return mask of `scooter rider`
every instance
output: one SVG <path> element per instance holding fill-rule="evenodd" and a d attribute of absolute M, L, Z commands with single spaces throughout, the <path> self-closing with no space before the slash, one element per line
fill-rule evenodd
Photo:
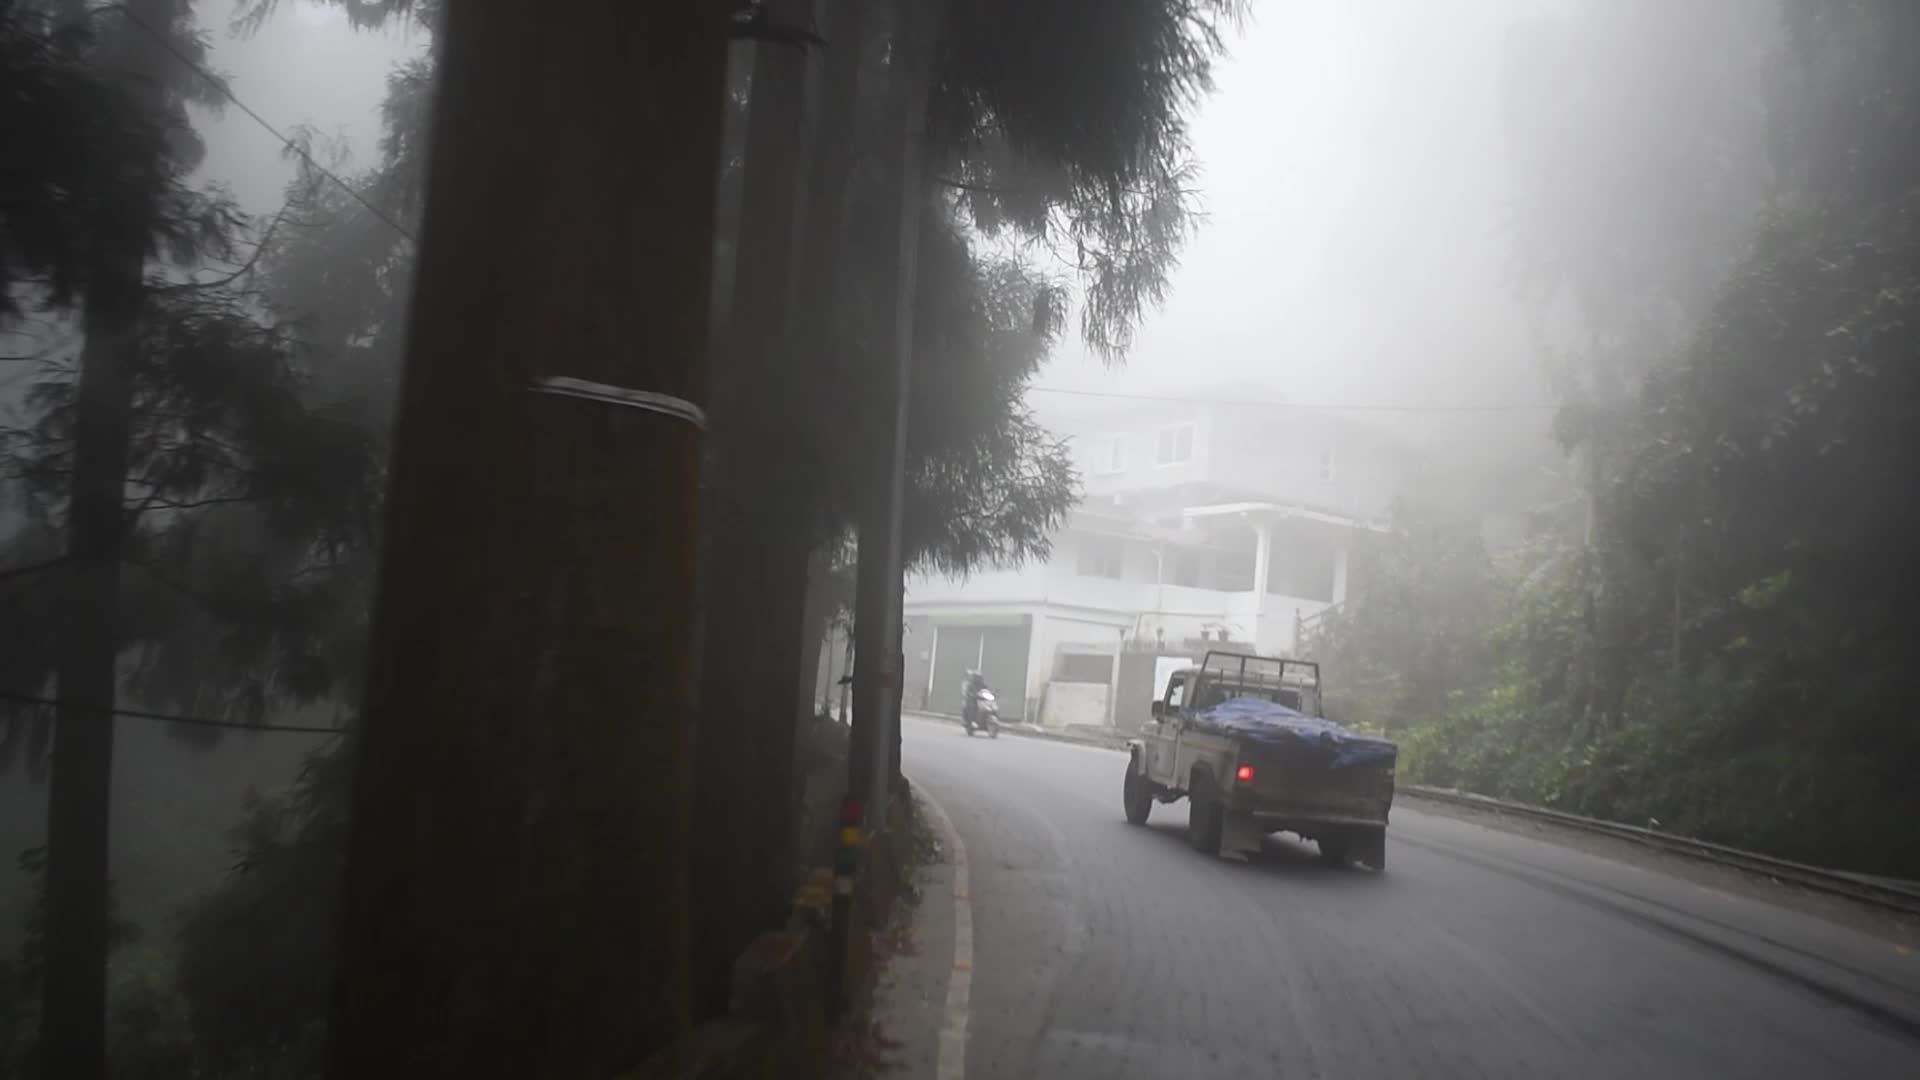
<path fill-rule="evenodd" d="M 987 684 L 982 673 L 977 670 L 969 669 L 964 677 L 962 689 L 963 699 L 962 720 L 970 727 L 978 722 L 978 697 L 981 690 L 987 689 Z"/>

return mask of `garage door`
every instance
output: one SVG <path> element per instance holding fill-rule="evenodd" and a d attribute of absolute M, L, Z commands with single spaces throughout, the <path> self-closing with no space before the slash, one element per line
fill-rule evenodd
<path fill-rule="evenodd" d="M 982 632 L 982 670 L 991 686 L 995 688 L 1000 701 L 1002 715 L 1011 719 L 1024 719 L 1025 692 L 1027 683 L 1028 632 L 1025 626 L 985 628 Z"/>
<path fill-rule="evenodd" d="M 977 665 L 981 644 L 982 628 L 942 626 L 936 630 L 937 636 L 934 647 L 933 679 L 931 684 L 930 707 L 936 712 L 955 713 L 961 708 L 960 689 L 966 672 Z"/>
<path fill-rule="evenodd" d="M 1002 715 L 1010 719 L 1023 719 L 1029 633 L 1027 626 L 946 626 L 937 626 L 930 700 L 934 711 L 955 712 L 960 706 L 960 686 L 968 669 L 980 669 L 1000 700 Z"/>

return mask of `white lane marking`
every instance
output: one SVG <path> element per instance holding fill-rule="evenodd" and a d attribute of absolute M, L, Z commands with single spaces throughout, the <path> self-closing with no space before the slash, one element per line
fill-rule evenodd
<path fill-rule="evenodd" d="M 954 909 L 954 954 L 942 1027 L 939 1033 L 936 1080 L 964 1080 L 973 954 L 973 935 L 968 865 L 964 843 L 948 815 L 925 787 L 910 780 L 913 788 L 920 794 L 951 856 Z"/>

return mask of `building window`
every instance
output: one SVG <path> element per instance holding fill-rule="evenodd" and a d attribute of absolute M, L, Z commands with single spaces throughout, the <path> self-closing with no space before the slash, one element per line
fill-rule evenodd
<path fill-rule="evenodd" d="M 1162 466 L 1183 463 L 1191 460 L 1193 453 L 1194 429 L 1191 424 L 1162 429 L 1158 434 L 1156 461 Z"/>
<path fill-rule="evenodd" d="M 1108 537 L 1088 536 L 1082 538 L 1078 545 L 1076 569 L 1080 576 L 1107 578 L 1117 580 L 1122 578 L 1124 548 L 1118 539 Z"/>
<path fill-rule="evenodd" d="M 1092 446 L 1092 470 L 1095 474 L 1104 475 L 1118 474 L 1124 470 L 1124 440 L 1117 436 L 1097 440 Z"/>
<path fill-rule="evenodd" d="M 1183 549 L 1177 549 L 1167 553 L 1167 583 L 1184 587 L 1198 587 L 1200 582 L 1200 571 L 1201 557 L 1199 552 Z"/>
<path fill-rule="evenodd" d="M 1113 655 L 1062 651 L 1056 657 L 1053 681 L 1058 682 L 1090 683 L 1104 685 L 1110 684 L 1114 659 Z"/>
<path fill-rule="evenodd" d="M 1334 450 L 1330 445 L 1322 449 L 1319 456 L 1318 473 L 1321 482 L 1331 482 L 1334 478 L 1334 467 L 1335 461 Z"/>

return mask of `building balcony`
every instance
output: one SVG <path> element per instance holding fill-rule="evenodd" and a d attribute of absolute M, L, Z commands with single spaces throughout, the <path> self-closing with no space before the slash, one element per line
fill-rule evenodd
<path fill-rule="evenodd" d="M 1278 595 L 1261 596 L 1255 592 L 1220 590 L 1065 574 L 1048 575 L 1042 567 L 1023 570 L 990 572 L 959 580 L 932 578 L 916 580 L 906 592 L 906 610 L 912 615 L 983 616 L 1018 613 L 1092 616 L 1133 636 L 1178 641 L 1223 636 L 1267 650 L 1285 652 L 1294 648 L 1296 621 L 1312 617 L 1331 605 L 1323 601 Z"/>

